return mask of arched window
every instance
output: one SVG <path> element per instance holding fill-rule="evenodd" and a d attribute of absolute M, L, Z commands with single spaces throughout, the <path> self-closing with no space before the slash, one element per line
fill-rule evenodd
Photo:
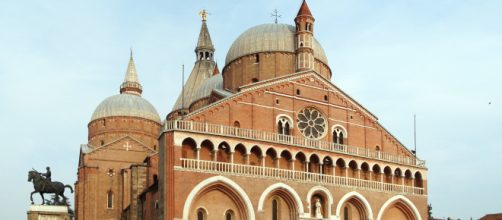
<path fill-rule="evenodd" d="M 259 63 L 260 62 L 259 55 L 260 54 L 255 54 L 255 63 Z"/>
<path fill-rule="evenodd" d="M 113 193 L 111 190 L 107 192 L 107 207 L 108 209 L 112 209 L 113 207 Z"/>
<path fill-rule="evenodd" d="M 345 141 L 344 141 L 347 136 L 345 129 L 341 126 L 339 125 L 335 125 L 333 129 L 333 142 L 336 144 L 344 144 Z"/>
<path fill-rule="evenodd" d="M 234 127 L 239 128 L 240 128 L 240 122 L 238 121 L 234 121 Z"/>
<path fill-rule="evenodd" d="M 290 128 L 292 127 L 292 123 L 290 119 L 288 117 L 284 116 L 280 116 L 277 121 L 277 125 L 278 133 L 282 135 L 290 135 Z"/>
<path fill-rule="evenodd" d="M 204 56 L 202 51 L 201 53 L 200 51 L 199 56 L 199 60 L 202 60 Z"/>
<path fill-rule="evenodd" d="M 346 205 L 344 208 L 344 220 L 349 220 L 349 215 L 348 208 Z"/>
<path fill-rule="evenodd" d="M 206 215 L 207 215 L 204 209 L 203 208 L 199 208 L 197 211 L 197 220 L 206 220 Z"/>
<path fill-rule="evenodd" d="M 275 198 L 272 202 L 272 220 L 278 220 L 278 203 L 276 199 Z"/>
<path fill-rule="evenodd" d="M 205 59 L 208 60 L 210 59 L 209 54 L 209 52 L 205 52 Z"/>
<path fill-rule="evenodd" d="M 227 210 L 227 212 L 225 214 L 225 220 L 232 220 L 236 219 L 234 217 L 234 212 L 231 210 Z"/>

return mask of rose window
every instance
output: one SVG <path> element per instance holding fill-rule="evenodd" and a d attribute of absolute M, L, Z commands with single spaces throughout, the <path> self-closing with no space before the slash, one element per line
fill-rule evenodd
<path fill-rule="evenodd" d="M 326 120 L 322 114 L 317 110 L 313 108 L 305 108 L 298 113 L 298 122 L 297 124 L 300 131 L 305 137 L 313 139 L 317 139 L 322 138 L 326 131 Z"/>

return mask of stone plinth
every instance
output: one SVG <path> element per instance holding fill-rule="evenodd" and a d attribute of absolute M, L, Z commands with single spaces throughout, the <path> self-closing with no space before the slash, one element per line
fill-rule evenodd
<path fill-rule="evenodd" d="M 28 217 L 27 219 L 30 220 L 71 220 L 71 217 L 67 206 L 42 205 L 30 205 L 29 209 L 27 213 Z"/>

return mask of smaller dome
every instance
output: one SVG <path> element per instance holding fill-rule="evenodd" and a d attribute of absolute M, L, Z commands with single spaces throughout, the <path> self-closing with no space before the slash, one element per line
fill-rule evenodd
<path fill-rule="evenodd" d="M 160 117 L 154 106 L 145 99 L 137 95 L 123 93 L 121 94 L 112 96 L 107 98 L 98 105 L 94 112 L 92 116 L 91 121 L 102 118 L 116 116 L 123 116 L 138 117 L 151 120 L 160 123 Z"/>

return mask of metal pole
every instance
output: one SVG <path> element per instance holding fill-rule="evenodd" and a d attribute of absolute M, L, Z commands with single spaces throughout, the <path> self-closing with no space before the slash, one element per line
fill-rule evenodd
<path fill-rule="evenodd" d="M 414 114 L 414 147 L 415 157 L 417 156 L 416 141 L 416 114 Z"/>
<path fill-rule="evenodd" d="M 184 115 L 184 94 L 185 96 L 184 91 L 184 64 L 182 64 L 182 99 L 181 114 L 182 118 Z"/>

